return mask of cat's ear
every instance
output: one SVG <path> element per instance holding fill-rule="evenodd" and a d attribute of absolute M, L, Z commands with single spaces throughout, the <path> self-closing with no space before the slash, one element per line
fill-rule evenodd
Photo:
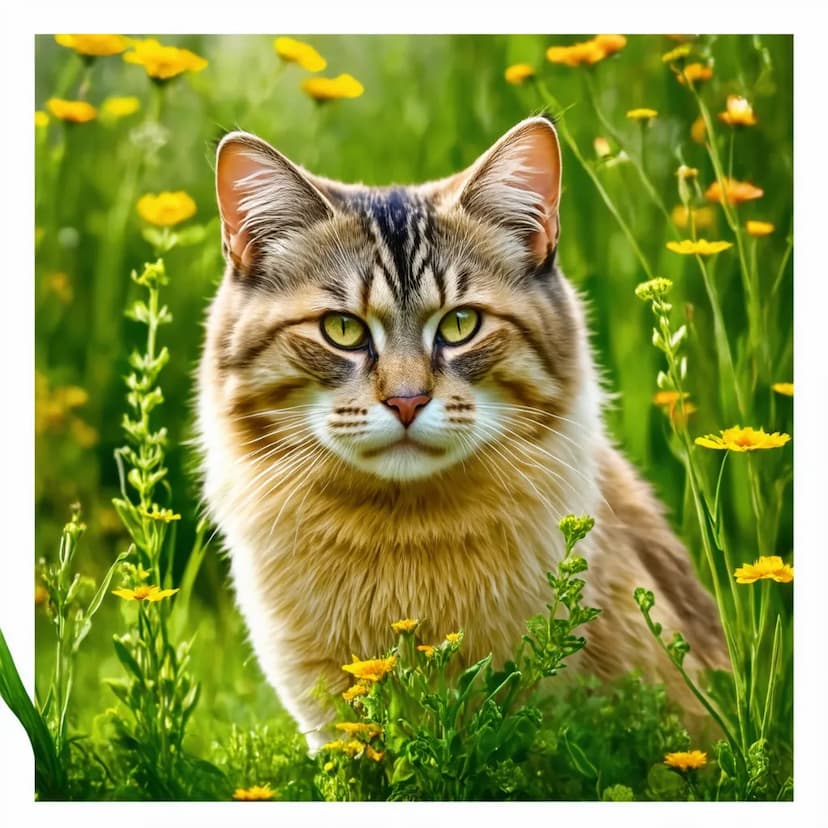
<path fill-rule="evenodd" d="M 217 149 L 216 186 L 225 252 L 237 268 L 247 272 L 255 263 L 256 257 L 267 243 L 277 243 L 287 235 L 304 229 L 333 215 L 333 208 L 301 169 L 264 141 L 249 133 L 233 132 L 223 138 Z"/>
<path fill-rule="evenodd" d="M 561 154 L 556 131 L 550 120 L 535 116 L 518 123 L 462 174 L 459 182 L 459 203 L 469 214 L 502 227 L 520 238 L 535 261 L 541 263 L 557 245 L 559 230 L 559 204 L 561 188 Z"/>

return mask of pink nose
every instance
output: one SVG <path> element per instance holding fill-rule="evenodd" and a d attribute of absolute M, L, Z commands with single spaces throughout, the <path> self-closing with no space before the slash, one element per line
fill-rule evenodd
<path fill-rule="evenodd" d="M 403 396 L 391 397 L 383 400 L 384 404 L 393 409 L 402 424 L 407 427 L 413 422 L 419 410 L 427 405 L 432 400 L 431 395 L 421 394 L 413 396 Z"/>

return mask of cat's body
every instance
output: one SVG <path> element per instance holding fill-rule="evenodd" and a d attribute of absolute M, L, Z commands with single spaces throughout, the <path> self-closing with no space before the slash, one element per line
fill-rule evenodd
<path fill-rule="evenodd" d="M 556 521 L 566 513 L 594 515 L 595 529 L 579 549 L 590 561 L 586 603 L 604 610 L 588 629 L 584 667 L 607 678 L 637 667 L 685 697 L 686 689 L 646 629 L 631 594 L 637 585 L 653 589 L 658 597 L 658 616 L 668 632 L 680 628 L 692 643 L 691 668 L 727 664 L 714 608 L 648 489 L 609 442 L 601 420 L 602 393 L 595 375 L 579 300 L 556 266 L 560 161 L 554 128 L 540 118 L 519 124 L 468 170 L 452 178 L 415 187 L 370 189 L 313 178 L 254 137 L 233 133 L 219 147 L 217 177 L 228 271 L 210 312 L 200 375 L 199 428 L 205 455 L 205 495 L 230 551 L 236 594 L 263 670 L 313 746 L 320 743 L 327 714 L 312 694 L 321 678 L 333 693 L 349 683 L 341 668 L 352 656 L 377 657 L 395 640 L 389 622 L 408 617 L 422 619 L 422 641 L 438 642 L 449 632 L 464 629 L 463 657 L 471 662 L 491 651 L 498 662 L 513 655 L 527 618 L 544 610 L 549 594 L 545 576 L 564 551 Z"/>

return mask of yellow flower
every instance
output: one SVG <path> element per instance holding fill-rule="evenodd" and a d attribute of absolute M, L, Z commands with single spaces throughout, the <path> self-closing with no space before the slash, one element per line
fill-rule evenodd
<path fill-rule="evenodd" d="M 324 744 L 321 749 L 325 750 L 338 751 L 344 753 L 352 758 L 361 755 L 365 750 L 367 746 L 362 742 L 356 739 L 347 741 L 343 740 L 337 740 Z"/>
<path fill-rule="evenodd" d="M 413 632 L 419 623 L 419 620 L 407 618 L 392 623 L 391 626 L 392 630 L 397 634 Z"/>
<path fill-rule="evenodd" d="M 450 644 L 458 644 L 463 640 L 463 635 L 462 630 L 461 632 L 449 633 L 445 636 L 445 640 Z"/>
<path fill-rule="evenodd" d="M 351 674 L 362 681 L 375 682 L 381 679 L 395 667 L 397 657 L 393 656 L 383 659 L 360 660 L 354 655 L 352 664 L 343 665 L 342 669 Z"/>
<path fill-rule="evenodd" d="M 136 112 L 140 109 L 140 100 L 136 97 L 130 95 L 125 97 L 111 97 L 106 99 L 101 106 L 102 112 L 110 117 L 117 118 L 128 116 Z"/>
<path fill-rule="evenodd" d="M 149 511 L 141 509 L 139 511 L 141 515 L 149 519 L 165 523 L 169 523 L 181 519 L 181 515 L 176 513 L 169 509 L 160 509 L 155 505 L 153 505 L 151 510 Z"/>
<path fill-rule="evenodd" d="M 113 594 L 125 600 L 144 601 L 157 602 L 178 592 L 179 588 L 173 589 L 161 589 L 157 586 L 140 585 L 133 589 L 124 588 L 112 591 Z"/>
<path fill-rule="evenodd" d="M 672 422 L 678 425 L 686 425 L 689 416 L 697 411 L 697 407 L 692 403 L 687 400 L 689 393 L 685 392 L 681 393 L 673 390 L 662 390 L 655 393 L 652 400 L 654 404 L 662 408 Z M 680 399 L 684 402 L 679 406 Z"/>
<path fill-rule="evenodd" d="M 658 111 L 648 108 L 636 108 L 628 111 L 627 110 L 626 117 L 635 120 L 649 120 L 658 116 Z"/>
<path fill-rule="evenodd" d="M 684 771 L 703 767 L 707 762 L 707 753 L 697 750 L 686 752 L 681 752 L 667 753 L 664 759 L 664 763 L 671 767 Z"/>
<path fill-rule="evenodd" d="M 673 390 L 660 390 L 653 395 L 652 403 L 658 406 L 667 406 L 671 407 L 675 405 L 679 399 L 686 399 L 690 396 L 688 392 L 680 392 Z"/>
<path fill-rule="evenodd" d="M 132 45 L 132 50 L 124 54 L 123 59 L 127 62 L 143 66 L 148 76 L 157 80 L 167 80 L 187 71 L 201 71 L 208 65 L 208 61 L 189 50 L 160 44 L 157 40 L 150 38 L 141 41 L 135 41 Z"/>
<path fill-rule="evenodd" d="M 365 750 L 365 755 L 370 759 L 376 762 L 380 762 L 384 756 L 384 751 L 377 751 L 370 746 L 371 745 L 366 745 Z"/>
<path fill-rule="evenodd" d="M 86 101 L 71 101 L 62 99 L 52 98 L 47 101 L 46 106 L 52 114 L 59 119 L 75 123 L 84 123 L 93 120 L 97 117 L 97 109 Z"/>
<path fill-rule="evenodd" d="M 730 95 L 727 99 L 725 112 L 718 113 L 718 117 L 722 122 L 732 126 L 748 126 L 755 125 L 757 121 L 751 105 L 744 97 Z"/>
<path fill-rule="evenodd" d="M 353 701 L 356 697 L 365 695 L 369 693 L 369 688 L 363 684 L 357 683 L 341 694 L 344 700 L 349 702 Z"/>
<path fill-rule="evenodd" d="M 772 223 L 752 220 L 748 220 L 746 223 L 746 229 L 749 235 L 756 237 L 768 235 L 774 232 L 775 228 Z"/>
<path fill-rule="evenodd" d="M 139 214 L 147 222 L 160 226 L 171 226 L 187 219 L 194 215 L 196 211 L 196 205 L 193 199 L 184 191 L 162 192 L 158 194 L 145 194 L 138 201 L 136 207 Z"/>
<path fill-rule="evenodd" d="M 689 83 L 699 83 L 711 79 L 713 75 L 713 70 L 711 66 L 696 62 L 685 65 L 677 74 L 678 81 L 683 84 Z"/>
<path fill-rule="evenodd" d="M 724 178 L 722 187 L 717 180 L 711 184 L 705 194 L 707 200 L 723 203 L 726 198 L 727 204 L 734 205 L 764 196 L 763 190 L 748 182 L 743 182 L 728 178 Z"/>
<path fill-rule="evenodd" d="M 378 736 L 382 733 L 382 729 L 379 725 L 368 722 L 342 722 L 335 725 L 336 729 L 343 731 L 349 736 L 354 737 L 360 737 L 365 740 L 369 740 Z"/>
<path fill-rule="evenodd" d="M 750 584 L 762 579 L 774 580 L 779 583 L 789 583 L 793 581 L 794 574 L 793 569 L 789 564 L 784 564 L 780 556 L 762 556 L 753 564 L 745 564 L 734 571 L 737 583 L 742 584 Z"/>
<path fill-rule="evenodd" d="M 714 255 L 732 247 L 732 243 L 723 241 L 717 241 L 711 242 L 704 239 L 695 240 L 687 239 L 677 242 L 671 241 L 666 244 L 667 248 L 673 252 L 684 255 Z"/>
<path fill-rule="evenodd" d="M 788 434 L 775 432 L 770 434 L 766 433 L 763 428 L 755 429 L 748 427 L 744 428 L 737 426 L 722 430 L 719 437 L 712 434 L 696 438 L 695 443 L 703 447 L 720 450 L 727 450 L 739 452 L 775 448 L 783 446 L 791 439 Z"/>
<path fill-rule="evenodd" d="M 79 54 L 90 56 L 108 56 L 122 53 L 129 45 L 129 40 L 121 35 L 95 34 L 59 34 L 54 36 L 58 44 L 72 49 Z"/>
<path fill-rule="evenodd" d="M 771 386 L 773 391 L 786 396 L 793 397 L 794 393 L 794 383 L 780 382 L 782 383 L 775 383 Z"/>
<path fill-rule="evenodd" d="M 506 81 L 511 84 L 518 85 L 522 84 L 526 80 L 535 76 L 535 69 L 529 64 L 524 63 L 510 66 L 506 69 L 504 74 Z"/>
<path fill-rule="evenodd" d="M 682 44 L 662 55 L 662 61 L 665 63 L 671 63 L 687 57 L 692 50 L 690 44 Z"/>
<path fill-rule="evenodd" d="M 700 144 L 704 143 L 706 135 L 706 125 L 702 116 L 698 116 L 691 126 L 690 131 L 691 137 L 695 142 Z"/>
<path fill-rule="evenodd" d="M 546 57 L 549 62 L 562 64 L 570 66 L 579 66 L 585 64 L 591 65 L 600 61 L 620 50 L 626 45 L 626 38 L 622 35 L 599 35 L 588 41 L 573 44 L 569 46 L 554 46 L 547 48 Z"/>
<path fill-rule="evenodd" d="M 417 645 L 416 649 L 421 652 L 423 652 L 425 656 L 430 658 L 434 653 L 435 649 L 435 645 Z"/>
<path fill-rule="evenodd" d="M 287 37 L 279 37 L 274 40 L 274 48 L 277 54 L 283 61 L 297 64 L 308 71 L 317 72 L 326 68 L 327 62 L 313 47 L 303 42 Z"/>
<path fill-rule="evenodd" d="M 319 77 L 306 79 L 301 86 L 302 90 L 315 100 L 322 102 L 330 100 L 360 97 L 364 91 L 363 85 L 349 74 L 341 74 L 335 78 L 329 78 Z"/>
<path fill-rule="evenodd" d="M 48 125 L 49 121 L 49 117 L 47 113 L 39 110 L 35 112 L 35 127 L 44 127 Z"/>
<path fill-rule="evenodd" d="M 249 788 L 239 788 L 234 791 L 233 796 L 233 800 L 246 801 L 258 801 L 273 800 L 275 793 L 268 784 L 261 786 L 256 785 Z"/>
<path fill-rule="evenodd" d="M 689 180 L 697 177 L 698 173 L 698 169 L 683 164 L 679 166 L 676 172 L 677 177 L 682 180 Z"/>
<path fill-rule="evenodd" d="M 34 601 L 36 605 L 41 605 L 47 602 L 49 596 L 48 592 L 44 586 L 38 584 L 35 588 Z"/>
<path fill-rule="evenodd" d="M 676 205 L 671 212 L 671 219 L 676 226 L 683 229 L 689 227 L 691 217 L 696 230 L 711 229 L 715 223 L 715 213 L 714 208 L 707 206 L 696 208 L 689 208 L 682 205 Z"/>
<path fill-rule="evenodd" d="M 327 773 L 328 773 L 332 772 L 335 768 L 335 766 L 333 762 L 329 761 L 323 765 L 323 770 Z"/>

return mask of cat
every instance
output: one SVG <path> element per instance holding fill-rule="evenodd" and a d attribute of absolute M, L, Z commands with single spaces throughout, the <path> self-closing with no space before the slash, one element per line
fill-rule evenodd
<path fill-rule="evenodd" d="M 461 655 L 469 664 L 490 652 L 497 663 L 514 654 L 527 618 L 544 610 L 549 594 L 545 575 L 564 554 L 557 522 L 566 513 L 593 515 L 596 527 L 578 549 L 590 561 L 584 602 L 603 611 L 589 626 L 577 668 L 607 679 L 637 668 L 689 708 L 697 703 L 647 629 L 632 595 L 637 585 L 653 589 L 666 636 L 681 629 L 693 648 L 685 663 L 692 672 L 729 665 L 717 612 L 650 490 L 610 441 L 601 418 L 605 398 L 591 353 L 581 300 L 557 265 L 562 156 L 554 124 L 540 115 L 518 123 L 467 169 L 450 177 L 414 186 L 366 187 L 314 176 L 250 133 L 231 132 L 217 146 L 216 181 L 226 272 L 208 314 L 198 383 L 198 434 L 203 453 L 205 499 L 229 550 L 236 596 L 261 668 L 313 749 L 324 743 L 330 712 L 313 692 L 321 680 L 332 695 L 349 686 L 342 664 L 380 655 L 396 640 L 389 623 L 404 618 L 421 619 L 420 640 L 438 643 L 447 632 L 465 631 Z"/>

